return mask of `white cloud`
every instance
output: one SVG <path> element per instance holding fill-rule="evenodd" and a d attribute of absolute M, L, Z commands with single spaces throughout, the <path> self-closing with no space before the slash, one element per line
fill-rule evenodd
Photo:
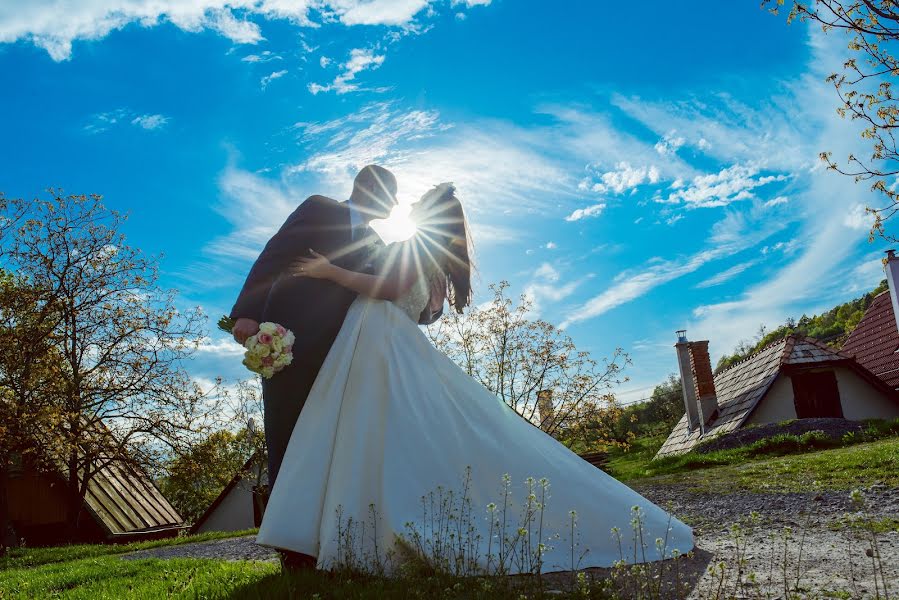
<path fill-rule="evenodd" d="M 324 85 L 313 83 L 309 84 L 308 88 L 311 93 L 315 95 L 322 92 L 335 91 L 338 95 L 360 90 L 359 85 L 355 80 L 357 75 L 363 71 L 376 69 L 382 65 L 386 56 L 382 54 L 375 54 L 374 49 L 351 49 L 349 60 L 341 65 L 341 71 L 330 84 Z M 323 68 L 327 63 L 322 63 Z"/>
<path fill-rule="evenodd" d="M 658 168 L 654 166 L 632 167 L 628 161 L 620 161 L 615 166 L 615 170 L 600 173 L 597 182 L 590 178 L 583 179 L 580 185 L 581 189 L 588 189 L 594 192 L 605 193 L 609 192 L 619 194 L 633 189 L 645 183 L 654 184 L 658 183 L 660 176 Z M 596 168 L 592 166 L 587 169 L 596 173 Z"/>
<path fill-rule="evenodd" d="M 326 68 L 332 63 L 331 59 L 325 56 L 321 56 L 319 60 L 319 65 L 320 63 L 321 68 Z"/>
<path fill-rule="evenodd" d="M 864 204 L 854 204 L 845 215 L 843 221 L 844 225 L 852 229 L 859 231 L 866 231 L 870 229 L 874 221 L 873 217 L 867 213 Z"/>
<path fill-rule="evenodd" d="M 589 207 L 575 210 L 565 218 L 565 220 L 571 222 L 580 220 L 585 218 L 596 217 L 600 216 L 606 207 L 606 203 L 600 203 Z"/>
<path fill-rule="evenodd" d="M 765 202 L 764 206 L 769 208 L 789 202 L 789 198 L 785 196 L 778 196 L 774 198 Z"/>
<path fill-rule="evenodd" d="M 268 75 L 261 78 L 260 83 L 261 86 L 264 90 L 270 82 L 280 78 L 287 74 L 289 72 L 286 70 L 280 70 L 271 73 Z"/>
<path fill-rule="evenodd" d="M 551 250 L 557 249 L 558 248 L 557 244 L 551 241 L 545 244 L 544 248 Z"/>
<path fill-rule="evenodd" d="M 131 122 L 132 125 L 136 125 L 148 130 L 154 130 L 163 127 L 170 119 L 160 114 L 146 114 L 134 117 Z"/>
<path fill-rule="evenodd" d="M 412 31 L 416 30 L 415 19 L 422 14 L 430 16 L 434 0 L 79 0 L 75 2 L 60 2 L 56 0 L 29 0 L 25 2 L 0 2 L 0 43 L 28 42 L 46 50 L 54 61 L 71 59 L 73 41 L 100 40 L 113 31 L 122 29 L 131 24 L 150 28 L 167 22 L 186 32 L 213 31 L 237 44 L 256 44 L 264 39 L 259 24 L 253 19 L 284 20 L 301 27 L 318 27 L 323 22 L 338 22 L 344 25 L 397 26 Z M 465 8 L 489 4 L 488 0 L 467 0 L 463 3 L 457 2 L 453 6 L 464 4 Z"/>
<path fill-rule="evenodd" d="M 676 136 L 676 131 L 672 130 L 656 143 L 654 147 L 657 153 L 663 156 L 676 153 L 678 149 L 684 145 L 686 141 L 684 137 L 680 136 Z"/>
<path fill-rule="evenodd" d="M 216 339 L 206 337 L 201 340 L 196 352 L 202 354 L 209 354 L 219 356 L 239 356 L 244 354 L 245 348 L 231 338 L 223 337 Z"/>
<path fill-rule="evenodd" d="M 684 203 L 691 208 L 712 207 L 725 206 L 736 201 L 748 199 L 756 197 L 752 190 L 758 187 L 788 179 L 788 175 L 782 174 L 759 176 L 760 167 L 749 164 L 736 164 L 722 169 L 718 173 L 695 176 L 689 184 L 684 187 L 671 192 L 665 202 L 670 203 Z"/>
<path fill-rule="evenodd" d="M 583 279 L 565 283 L 561 283 L 561 275 L 555 266 L 548 263 L 542 263 L 532 274 L 530 283 L 525 286 L 523 294 L 531 303 L 531 315 L 538 317 L 546 302 L 558 302 L 570 296 L 582 283 Z"/>

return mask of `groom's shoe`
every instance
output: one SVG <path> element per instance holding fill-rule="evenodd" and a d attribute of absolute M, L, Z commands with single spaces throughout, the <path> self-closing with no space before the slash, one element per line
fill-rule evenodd
<path fill-rule="evenodd" d="M 316 558 L 309 555 L 288 551 L 281 551 L 280 556 L 281 564 L 283 572 L 295 572 L 307 570 L 314 570 L 317 562 Z"/>

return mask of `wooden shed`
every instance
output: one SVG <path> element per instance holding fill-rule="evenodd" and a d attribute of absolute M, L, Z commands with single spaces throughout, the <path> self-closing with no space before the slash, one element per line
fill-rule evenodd
<path fill-rule="evenodd" d="M 121 461 L 112 461 L 102 468 L 89 483 L 78 521 L 77 542 L 120 542 L 174 536 L 184 527 L 183 519 L 146 475 Z M 66 533 L 66 506 L 71 493 L 66 480 L 57 473 L 39 472 L 21 464 L 11 470 L 7 493 L 12 524 L 17 536 L 30 545 L 43 545 L 57 543 L 64 540 Z"/>

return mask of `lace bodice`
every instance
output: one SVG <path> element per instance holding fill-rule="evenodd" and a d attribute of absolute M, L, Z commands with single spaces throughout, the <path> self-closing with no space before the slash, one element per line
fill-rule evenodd
<path fill-rule="evenodd" d="M 393 302 L 414 321 L 417 323 L 422 312 L 428 304 L 430 297 L 431 283 L 435 277 L 439 274 L 435 264 L 434 268 L 428 269 L 419 277 L 406 294 Z"/>

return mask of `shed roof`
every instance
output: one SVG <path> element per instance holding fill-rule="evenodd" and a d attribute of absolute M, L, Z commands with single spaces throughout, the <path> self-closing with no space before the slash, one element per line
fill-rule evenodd
<path fill-rule="evenodd" d="M 183 519 L 147 476 L 119 460 L 111 460 L 89 481 L 85 496 L 85 505 L 107 532 L 113 536 L 124 535 L 177 527 L 183 525 Z"/>

